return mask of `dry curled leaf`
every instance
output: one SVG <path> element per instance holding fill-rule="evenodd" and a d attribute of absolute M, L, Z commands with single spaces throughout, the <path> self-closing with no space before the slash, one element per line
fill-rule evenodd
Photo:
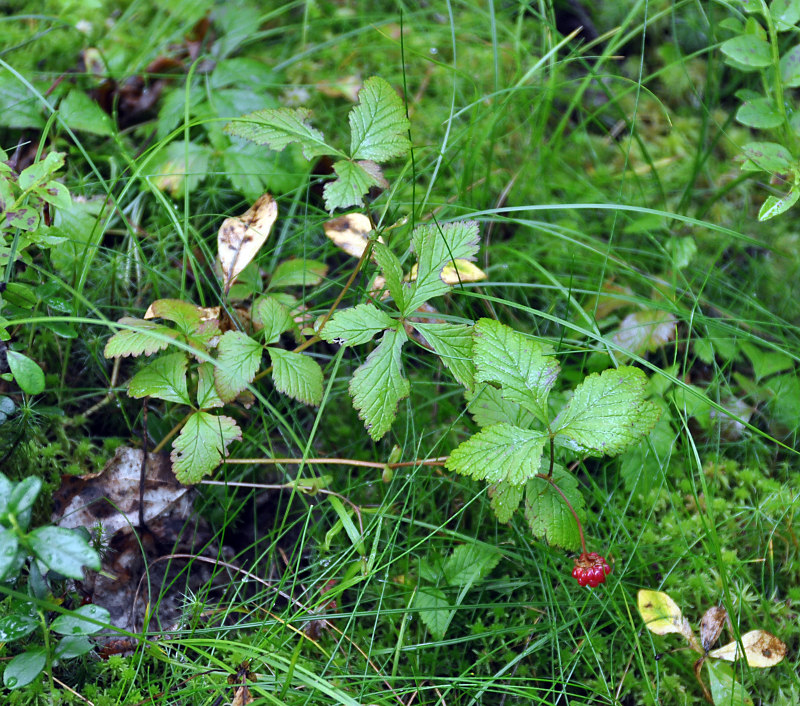
<path fill-rule="evenodd" d="M 773 666 L 782 661 L 786 654 L 787 650 L 786 644 L 773 635 L 763 630 L 753 630 L 740 636 L 748 666 L 764 668 Z M 734 641 L 708 653 L 710 657 L 730 661 L 735 661 L 741 658 L 738 644 Z"/>
<path fill-rule="evenodd" d="M 218 234 L 218 254 L 223 274 L 223 286 L 226 293 L 237 277 L 252 260 L 266 241 L 277 218 L 278 211 L 277 204 L 270 194 L 264 194 L 241 216 L 228 218 L 224 220 Z"/>
<path fill-rule="evenodd" d="M 700 626 L 701 645 L 706 652 L 716 643 L 722 630 L 724 624 L 728 617 L 727 611 L 723 607 L 717 606 L 713 606 L 706 611 L 701 620 Z"/>
<path fill-rule="evenodd" d="M 334 244 L 348 254 L 356 258 L 360 258 L 367 246 L 370 232 L 372 232 L 372 225 L 368 217 L 361 213 L 355 212 L 329 220 L 323 226 L 325 234 Z M 380 237 L 378 242 L 384 242 Z"/>

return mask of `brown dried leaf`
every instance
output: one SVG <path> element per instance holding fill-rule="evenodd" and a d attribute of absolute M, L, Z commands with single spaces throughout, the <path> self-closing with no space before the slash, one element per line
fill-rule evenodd
<path fill-rule="evenodd" d="M 325 234 L 334 244 L 352 257 L 359 258 L 363 255 L 368 243 L 368 237 L 372 230 L 372 226 L 368 217 L 361 213 L 355 212 L 327 221 L 323 226 Z M 381 237 L 378 242 L 384 242 Z"/>
<path fill-rule="evenodd" d="M 722 630 L 724 623 L 728 617 L 727 611 L 723 607 L 717 606 L 713 606 L 706 611 L 701 620 L 700 626 L 701 645 L 706 652 L 716 643 Z"/>
<path fill-rule="evenodd" d="M 223 274 L 223 286 L 226 293 L 242 270 L 249 264 L 266 241 L 277 218 L 278 212 L 277 204 L 270 194 L 264 194 L 241 216 L 224 219 L 218 234 L 218 254 Z"/>
<path fill-rule="evenodd" d="M 633 313 L 625 317 L 612 337 L 614 343 L 632 354 L 640 356 L 647 352 L 653 352 L 675 338 L 676 318 L 668 312 L 653 310 L 646 310 Z"/>
<path fill-rule="evenodd" d="M 783 660 L 787 651 L 787 646 L 779 639 L 773 635 L 763 630 L 754 630 L 740 636 L 748 666 L 764 668 L 774 666 Z M 709 653 L 709 657 L 731 661 L 735 661 L 741 658 L 738 644 L 734 641 Z"/>
<path fill-rule="evenodd" d="M 231 702 L 231 706 L 246 706 L 249 704 L 253 703 L 253 698 L 249 689 L 246 685 L 241 685 L 236 690 L 233 701 Z"/>

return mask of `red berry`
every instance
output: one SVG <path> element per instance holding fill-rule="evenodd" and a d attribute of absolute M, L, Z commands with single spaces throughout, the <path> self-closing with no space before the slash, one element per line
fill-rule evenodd
<path fill-rule="evenodd" d="M 575 565 L 572 572 L 572 576 L 576 579 L 581 586 L 597 587 L 606 581 L 606 576 L 611 572 L 611 568 L 603 556 L 594 551 L 590 553 L 584 553 L 575 559 Z"/>

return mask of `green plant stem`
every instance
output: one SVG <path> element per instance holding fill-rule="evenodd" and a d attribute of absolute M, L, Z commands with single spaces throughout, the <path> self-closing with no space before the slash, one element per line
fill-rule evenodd
<path fill-rule="evenodd" d="M 783 131 L 792 156 L 797 156 L 795 135 L 791 128 L 790 119 L 786 109 L 780 65 L 780 58 L 777 32 L 773 18 L 765 0 L 761 0 L 762 10 L 767 26 L 772 57 L 772 66 L 774 73 L 774 83 L 775 97 L 778 109 L 783 119 Z"/>
<path fill-rule="evenodd" d="M 155 455 L 160 452 L 169 440 L 183 427 L 194 412 L 194 410 L 185 415 L 185 417 L 169 431 L 153 449 L 151 453 Z"/>
<path fill-rule="evenodd" d="M 449 457 L 445 456 L 432 459 L 391 463 L 366 461 L 353 459 L 341 458 L 250 458 L 223 459 L 223 464 L 259 464 L 263 465 L 292 464 L 347 465 L 381 469 L 388 468 L 396 468 L 416 466 L 443 466 Z"/>
<path fill-rule="evenodd" d="M 549 483 L 559 494 L 564 502 L 571 512 L 576 522 L 579 533 L 582 551 L 583 554 L 588 554 L 583 531 L 582 524 L 577 514 L 572 505 L 564 493 L 553 479 L 552 477 L 544 474 L 537 474 L 535 477 L 542 479 Z"/>

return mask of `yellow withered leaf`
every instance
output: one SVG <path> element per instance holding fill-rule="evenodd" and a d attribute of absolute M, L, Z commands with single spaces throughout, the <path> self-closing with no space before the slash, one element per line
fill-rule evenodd
<path fill-rule="evenodd" d="M 226 293 L 237 277 L 252 260 L 266 241 L 277 218 L 278 212 L 277 204 L 270 194 L 264 194 L 241 216 L 228 218 L 223 221 L 218 234 L 218 255 L 223 275 L 223 286 Z"/>
<path fill-rule="evenodd" d="M 683 635 L 690 641 L 694 638 L 688 622 L 683 616 L 680 609 L 667 593 L 642 589 L 638 593 L 638 608 L 647 628 L 652 632 L 659 635 L 663 635 L 671 633 L 678 633 Z"/>
<path fill-rule="evenodd" d="M 487 275 L 479 268 L 470 261 L 463 259 L 455 259 L 450 264 L 443 266 L 440 276 L 442 281 L 449 285 L 458 285 L 459 283 L 474 282 L 480 281 L 486 279 Z M 412 267 L 407 279 L 412 282 L 416 280 L 418 272 L 418 265 L 415 263 Z"/>
<path fill-rule="evenodd" d="M 369 234 L 372 230 L 372 226 L 368 217 L 364 214 L 355 212 L 327 221 L 323 226 L 325 234 L 336 246 L 355 258 L 360 258 L 367 246 Z M 378 242 L 384 242 L 381 237 Z"/>
<path fill-rule="evenodd" d="M 763 630 L 754 630 L 740 636 L 748 666 L 764 668 L 773 666 L 782 661 L 786 654 L 787 650 L 786 644 L 773 635 Z M 709 657 L 731 661 L 735 661 L 741 658 L 738 644 L 734 641 L 708 653 Z"/>

